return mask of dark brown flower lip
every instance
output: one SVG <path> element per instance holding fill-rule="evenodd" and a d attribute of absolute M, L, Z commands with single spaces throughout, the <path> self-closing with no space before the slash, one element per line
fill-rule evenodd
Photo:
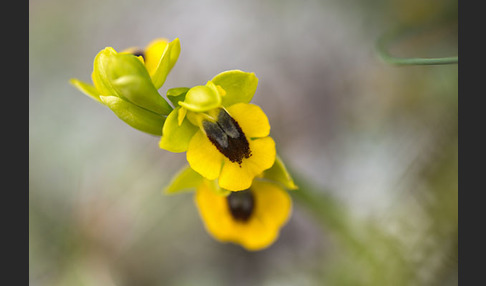
<path fill-rule="evenodd" d="M 236 162 L 241 165 L 244 158 L 248 158 L 251 156 L 251 152 L 248 140 L 236 120 L 233 119 L 224 109 L 220 109 L 218 116 L 218 120 L 215 122 L 205 120 L 202 123 L 206 135 L 212 144 L 226 157 L 232 162 Z"/>
<path fill-rule="evenodd" d="M 242 191 L 232 192 L 226 197 L 228 203 L 228 207 L 233 218 L 238 221 L 244 222 L 248 221 L 251 217 L 254 211 L 255 207 L 255 198 L 253 193 L 251 189 L 247 189 Z"/>

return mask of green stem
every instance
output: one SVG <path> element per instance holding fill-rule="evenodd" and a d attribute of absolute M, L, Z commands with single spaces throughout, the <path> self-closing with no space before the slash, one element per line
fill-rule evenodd
<path fill-rule="evenodd" d="M 426 58 L 416 57 L 397 57 L 392 55 L 388 50 L 389 45 L 399 39 L 414 33 L 418 31 L 414 29 L 405 28 L 401 28 L 385 34 L 378 39 L 376 43 L 376 48 L 377 52 L 381 59 L 390 64 L 399 65 L 433 65 L 458 64 L 458 56 Z"/>

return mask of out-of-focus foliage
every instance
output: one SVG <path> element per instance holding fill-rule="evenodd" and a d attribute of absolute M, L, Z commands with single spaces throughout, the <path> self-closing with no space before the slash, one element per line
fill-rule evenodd
<path fill-rule="evenodd" d="M 374 48 L 377 38 L 391 29 L 401 26 L 436 26 L 390 46 L 390 52 L 398 56 L 457 56 L 457 1 L 334 1 L 226 1 L 214 0 L 196 1 L 92 1 L 31 0 L 29 28 L 29 220 L 29 279 L 32 285 L 399 285 L 457 285 L 457 159 L 457 65 L 396 67 L 381 61 Z M 185 156 L 161 150 L 158 145 L 160 138 L 130 128 L 107 109 L 79 93 L 68 82 L 73 76 L 89 83 L 93 57 L 107 45 L 119 50 L 144 44 L 157 37 L 180 38 L 182 48 L 179 59 L 159 92 L 164 95 L 170 87 L 204 85 L 208 79 L 224 70 L 239 69 L 255 73 L 259 81 L 253 101 L 264 109 L 272 126 L 271 136 L 300 190 L 292 191 L 294 206 L 292 216 L 274 246 L 259 252 L 248 252 L 236 245 L 218 243 L 207 234 L 197 213 L 191 193 L 165 197 L 161 190 L 185 163 Z"/>

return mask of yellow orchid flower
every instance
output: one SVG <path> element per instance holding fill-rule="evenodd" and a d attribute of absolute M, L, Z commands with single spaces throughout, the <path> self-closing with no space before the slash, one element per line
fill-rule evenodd
<path fill-rule="evenodd" d="M 185 167 L 176 174 L 168 186 L 164 190 L 164 194 L 175 194 L 187 191 L 195 191 L 194 200 L 201 218 L 208 233 L 218 241 L 236 243 L 251 251 L 261 250 L 271 245 L 278 238 L 280 229 L 284 226 L 291 214 L 292 204 L 291 199 L 286 189 L 293 190 L 298 189 L 278 155 L 272 167 L 256 177 L 249 188 L 238 192 L 234 192 L 221 188 L 216 181 L 209 181 L 196 172 L 189 166 Z"/>
<path fill-rule="evenodd" d="M 292 206 L 292 202 L 288 193 L 277 185 L 269 182 L 265 182 L 255 181 L 248 189 L 238 192 L 231 192 L 225 196 L 219 194 L 213 191 L 209 182 L 205 181 L 197 188 L 194 198 L 201 218 L 209 234 L 217 240 L 223 242 L 230 242 L 238 244 L 250 251 L 254 251 L 261 250 L 268 247 L 274 243 L 278 237 L 280 229 L 287 221 L 291 214 Z"/>
<path fill-rule="evenodd" d="M 235 70 L 224 72 L 216 76 L 204 86 L 197 86 L 190 89 L 181 88 L 168 91 L 167 97 L 177 106 L 169 115 L 164 125 L 159 146 L 164 149 L 174 152 L 186 152 L 187 160 L 192 168 L 208 180 L 219 179 L 218 183 L 222 188 L 233 191 L 239 191 L 249 188 L 254 178 L 273 165 L 275 161 L 276 152 L 274 140 L 269 136 L 270 130 L 270 125 L 267 117 L 259 106 L 249 103 L 256 89 L 258 80 L 254 74 Z"/>
<path fill-rule="evenodd" d="M 251 251 L 264 249 L 274 243 L 278 237 L 280 229 L 284 226 L 291 214 L 292 206 L 292 201 L 286 190 L 293 190 L 298 189 L 279 156 L 272 167 L 256 177 L 249 188 L 238 192 L 234 192 L 224 189 L 215 181 L 208 180 L 196 172 L 188 165 L 177 173 L 169 184 L 164 190 L 165 194 L 171 195 L 194 190 L 194 200 L 206 229 L 210 235 L 219 241 L 236 243 Z"/>

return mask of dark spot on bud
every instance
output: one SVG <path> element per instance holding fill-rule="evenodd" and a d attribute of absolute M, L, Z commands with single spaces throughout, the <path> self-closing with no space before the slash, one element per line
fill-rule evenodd
<path fill-rule="evenodd" d="M 250 188 L 242 191 L 232 192 L 227 196 L 227 200 L 229 209 L 232 216 L 235 220 L 244 221 L 242 222 L 248 221 L 252 214 L 255 207 L 255 201 L 254 196 Z"/>
<path fill-rule="evenodd" d="M 203 127 L 209 140 L 215 145 L 218 150 L 232 162 L 238 162 L 241 168 L 242 159 L 251 157 L 251 152 L 248 140 L 238 124 L 225 110 L 221 109 L 218 118 L 217 122 L 203 121 Z"/>
<path fill-rule="evenodd" d="M 135 50 L 135 51 L 131 53 L 135 56 L 141 56 L 145 61 L 145 54 L 143 50 Z"/>

